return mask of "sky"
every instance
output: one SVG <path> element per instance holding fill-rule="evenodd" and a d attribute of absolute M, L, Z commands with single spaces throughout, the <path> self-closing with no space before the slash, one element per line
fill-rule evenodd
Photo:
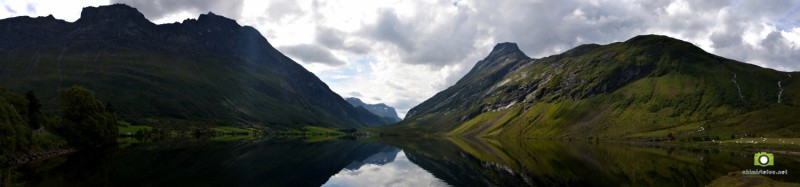
<path fill-rule="evenodd" d="M 455 83 L 478 61 L 488 55 L 495 44 L 502 42 L 514 42 L 530 57 L 539 58 L 560 53 L 578 45 L 589 43 L 605 44 L 622 41 L 642 34 L 660 34 L 690 42 L 709 52 L 736 60 L 782 71 L 800 71 L 800 1 L 704 1 L 626 0 L 618 1 L 596 0 L 514 0 L 501 1 L 485 0 L 440 0 L 420 1 L 398 0 L 269 0 L 232 0 L 216 1 L 168 0 L 78 0 L 74 1 L 0 0 L 0 18 L 19 16 L 52 16 L 68 21 L 79 19 L 82 7 L 122 3 L 135 7 L 155 24 L 178 22 L 210 12 L 234 19 L 241 25 L 249 25 L 259 30 L 273 46 L 317 75 L 334 91 L 343 97 L 357 97 L 368 103 L 385 103 L 396 108 L 400 116 L 404 117 L 408 110 Z"/>

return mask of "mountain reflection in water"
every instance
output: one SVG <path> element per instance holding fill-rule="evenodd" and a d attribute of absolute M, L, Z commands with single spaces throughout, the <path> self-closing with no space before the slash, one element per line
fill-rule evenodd
<path fill-rule="evenodd" d="M 430 173 L 410 161 L 407 157 L 404 152 L 397 148 L 392 147 L 388 152 L 381 152 L 368 158 L 365 162 L 360 162 L 356 165 L 350 165 L 331 177 L 323 186 L 327 186 L 331 187 L 338 186 L 449 186 L 441 180 L 435 177 Z"/>
<path fill-rule="evenodd" d="M 274 139 L 222 142 L 195 140 L 177 140 L 136 144 L 123 148 L 115 148 L 96 152 L 82 151 L 72 155 L 35 162 L 16 168 L 0 168 L 0 180 L 7 186 L 386 186 L 631 186 L 704 186 L 722 176 L 748 169 L 765 169 L 753 165 L 753 152 L 737 150 L 685 148 L 665 146 L 646 146 L 604 142 L 580 142 L 473 139 L 450 138 L 411 141 L 405 140 L 379 139 L 381 143 L 346 140 L 333 140 L 320 142 Z M 767 168 L 771 170 L 789 170 L 789 175 L 766 176 L 777 181 L 797 183 L 800 179 L 795 173 L 800 172 L 800 157 L 775 152 L 775 165 Z"/>

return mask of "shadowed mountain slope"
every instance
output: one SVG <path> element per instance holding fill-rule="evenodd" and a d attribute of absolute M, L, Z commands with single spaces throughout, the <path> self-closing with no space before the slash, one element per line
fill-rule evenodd
<path fill-rule="evenodd" d="M 354 108 L 313 74 L 277 50 L 253 27 L 239 25 L 236 21 L 211 13 L 200 15 L 198 19 L 188 19 L 180 23 L 155 25 L 134 8 L 120 4 L 84 8 L 79 19 L 72 23 L 49 17 L 17 17 L 0 20 L 0 86 L 22 91 L 33 90 L 44 99 L 45 109 L 55 110 L 57 90 L 74 85 L 81 85 L 96 92 L 99 98 L 112 104 L 119 114 L 127 119 L 144 123 L 169 125 L 174 123 L 261 125 L 280 127 L 296 127 L 306 125 L 337 127 L 358 127 L 382 124 L 381 118 L 361 109 Z"/>

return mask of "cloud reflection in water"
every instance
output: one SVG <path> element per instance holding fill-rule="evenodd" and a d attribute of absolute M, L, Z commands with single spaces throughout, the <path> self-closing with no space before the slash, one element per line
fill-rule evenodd
<path fill-rule="evenodd" d="M 376 164 L 367 164 L 355 169 L 349 169 L 345 168 L 338 173 L 332 176 L 323 186 L 327 187 L 346 186 L 448 186 L 445 182 L 437 178 L 427 171 L 413 163 L 406 156 L 403 151 L 400 151 L 393 161 L 382 165 Z"/>

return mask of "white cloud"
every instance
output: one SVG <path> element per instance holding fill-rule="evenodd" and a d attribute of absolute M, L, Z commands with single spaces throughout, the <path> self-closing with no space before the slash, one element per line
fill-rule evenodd
<path fill-rule="evenodd" d="M 131 4 L 143 12 L 145 16 L 160 23 L 180 21 L 210 11 L 236 19 L 240 24 L 254 26 L 278 49 L 288 54 L 322 79 L 335 91 L 343 96 L 357 96 L 369 103 L 383 102 L 396 107 L 402 116 L 412 107 L 453 84 L 479 60 L 489 53 L 496 42 L 516 42 L 530 57 L 542 57 L 559 53 L 584 43 L 607 43 L 626 40 L 634 36 L 644 34 L 661 34 L 688 41 L 718 55 L 779 70 L 792 71 L 800 70 L 800 49 L 800 1 L 669 1 L 631 0 L 623 2 L 606 0 L 594 0 L 587 2 L 579 0 L 509 1 L 467 0 L 452 1 L 448 0 L 428 1 L 380 0 L 371 1 L 281 0 L 271 1 L 249 0 L 193 2 L 177 1 L 165 4 L 155 0 L 119 0 Z M 8 0 L 0 8 L 0 17 L 23 15 L 45 16 L 52 13 L 58 18 L 73 21 L 78 18 L 82 6 L 108 4 L 104 1 L 52 2 Z M 321 53 L 325 58 L 314 57 L 334 63 L 315 63 L 308 53 Z M 305 51 L 296 51 L 298 46 L 307 46 Z M 35 11 L 27 11 L 30 3 Z M 221 2 L 228 4 L 216 6 Z"/>
<path fill-rule="evenodd" d="M 71 22 L 77 20 L 80 16 L 81 11 L 83 7 L 109 4 L 109 0 L 92 0 L 70 1 L 27 0 L 3 0 L 0 4 L 0 18 L 23 16 L 30 16 L 35 17 L 52 15 L 56 18 Z"/>
<path fill-rule="evenodd" d="M 322 78 L 333 90 L 345 97 L 358 97 L 367 103 L 385 103 L 396 108 L 400 116 L 404 117 L 407 112 L 410 108 L 423 101 L 448 85 L 448 80 L 463 75 L 462 70 L 466 69 L 461 64 L 447 65 L 437 68 L 427 65 L 410 65 L 385 61 L 370 59 L 370 61 L 362 60 L 356 60 L 348 68 L 342 69 L 332 69 L 320 71 L 316 74 Z M 364 73 L 357 73 L 360 68 Z M 356 76 L 350 76 L 353 74 L 359 74 Z"/>
<path fill-rule="evenodd" d="M 330 177 L 326 183 L 321 186 L 342 186 L 448 186 L 445 182 L 437 178 L 430 173 L 410 161 L 402 150 L 397 155 L 394 161 L 383 165 L 371 164 L 366 164 L 355 170 L 345 169 Z"/>

